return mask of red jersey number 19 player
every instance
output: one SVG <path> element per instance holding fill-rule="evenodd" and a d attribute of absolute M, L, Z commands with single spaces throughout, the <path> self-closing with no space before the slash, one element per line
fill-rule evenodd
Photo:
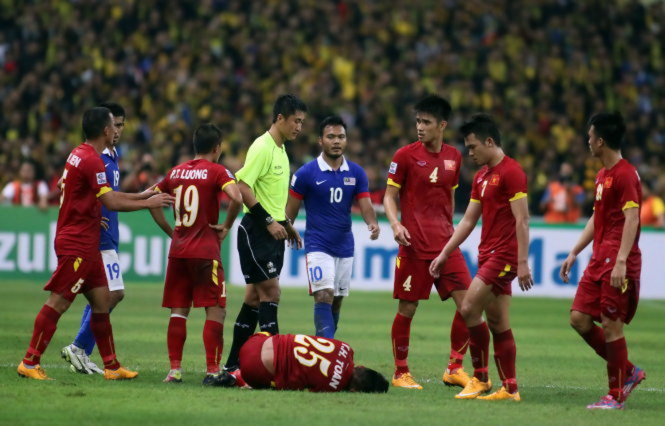
<path fill-rule="evenodd" d="M 101 206 L 98 200 L 111 210 L 131 211 L 147 208 L 165 207 L 172 202 L 172 197 L 165 194 L 154 195 L 150 192 L 139 194 L 129 194 L 113 191 L 107 182 L 104 166 L 99 154 L 106 148 L 111 147 L 116 133 L 112 114 L 107 108 L 98 107 L 87 110 L 83 115 L 82 126 L 86 141 L 70 152 L 62 178 L 62 193 L 55 238 L 55 251 L 58 258 L 57 268 L 44 289 L 50 292 L 49 298 L 36 317 L 32 337 L 26 354 L 18 368 L 18 374 L 23 377 L 40 380 L 49 380 L 48 376 L 40 366 L 41 357 L 55 332 L 59 318 L 69 307 L 79 293 L 83 293 L 91 304 L 91 328 L 104 363 L 104 376 L 106 380 L 128 379 L 135 378 L 139 374 L 121 367 L 116 357 L 109 314 L 109 290 L 99 248 L 101 215 Z"/>
<path fill-rule="evenodd" d="M 396 262 L 393 297 L 399 301 L 391 332 L 395 369 L 392 384 L 398 387 L 414 389 L 423 389 L 410 374 L 407 361 L 409 347 L 411 322 L 420 300 L 428 299 L 434 284 L 442 301 L 452 297 L 457 307 L 450 334 L 451 346 L 449 362 L 442 380 L 449 385 L 465 386 L 469 378 L 462 368 L 462 361 L 468 345 L 468 331 L 459 312 L 460 307 L 471 278 L 465 261 L 460 251 L 456 249 L 442 266 L 439 276 L 434 280 L 428 271 L 429 265 L 454 232 L 452 223 L 454 194 L 460 176 L 461 154 L 457 149 L 444 143 L 443 136 L 451 110 L 449 103 L 443 98 L 436 96 L 427 96 L 415 105 L 416 125 L 419 140 L 396 151 L 390 167 L 384 204 L 399 250 Z M 398 196 L 401 209 L 401 222 L 397 214 Z"/>
<path fill-rule="evenodd" d="M 173 168 L 157 186 L 157 190 L 175 195 L 174 213 L 175 225 L 169 255 L 162 306 L 170 308 L 171 313 L 167 334 L 170 369 L 164 382 L 181 382 L 181 363 L 186 334 L 186 322 L 191 306 L 205 308 L 206 316 L 203 332 L 203 338 L 206 355 L 207 373 L 203 380 L 203 385 L 220 386 L 229 380 L 234 381 L 227 373 L 220 373 L 220 363 L 223 346 L 223 324 L 225 316 L 226 292 L 223 269 L 220 258 L 220 246 L 238 214 L 242 205 L 242 197 L 231 172 L 217 162 L 221 153 L 222 131 L 213 124 L 203 124 L 195 130 L 193 141 L 195 158 Z M 225 222 L 218 226 L 219 213 L 222 191 L 231 199 Z M 158 217 L 164 213 L 160 210 L 154 210 L 153 215 Z"/>
<path fill-rule="evenodd" d="M 439 275 L 440 266 L 469 235 L 482 215 L 483 220 L 479 250 L 479 269 L 468 290 L 461 311 L 470 333 L 470 348 L 474 371 L 474 376 L 460 393 L 455 396 L 459 399 L 520 400 L 515 375 L 515 363 L 516 349 L 509 321 L 509 310 L 511 293 L 511 284 L 516 275 L 522 290 L 529 290 L 533 284 L 527 260 L 529 240 L 527 192 L 526 176 L 518 162 L 504 154 L 498 127 L 489 115 L 478 114 L 460 128 L 470 156 L 476 163 L 483 166 L 476 174 L 473 181 L 471 199 L 464 216 L 451 238 L 430 267 L 430 273 L 435 277 Z M 483 311 L 487 317 L 493 337 L 496 364 L 503 385 L 499 391 L 487 396 L 479 396 L 492 388 L 488 375 L 488 360 L 489 338 L 488 328 L 483 319 Z"/>
<path fill-rule="evenodd" d="M 636 169 L 621 156 L 621 144 L 625 131 L 625 125 L 620 113 L 599 113 L 589 120 L 588 141 L 591 154 L 601 160 L 603 168 L 597 173 L 594 211 L 578 241 L 561 267 L 561 276 L 565 282 L 569 282 L 569 274 L 578 254 L 593 240 L 592 257 L 579 284 L 571 310 L 571 325 L 607 364 L 609 392 L 596 403 L 589 405 L 588 409 L 621 409 L 625 400 L 633 390 L 646 376 L 642 369 L 634 365 L 628 360 L 627 347 L 623 332 L 623 325 L 629 323 L 635 314 L 639 298 L 641 263 L 641 253 L 638 244 L 640 232 L 640 208 L 642 201 L 641 184 Z M 602 322 L 602 328 L 593 322 Z"/>

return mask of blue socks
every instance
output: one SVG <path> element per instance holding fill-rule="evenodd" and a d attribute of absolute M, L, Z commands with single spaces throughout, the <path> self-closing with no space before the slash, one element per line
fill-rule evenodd
<path fill-rule="evenodd" d="M 78 347 L 84 350 L 87 355 L 90 356 L 95 346 L 95 338 L 91 328 L 90 323 L 92 313 L 90 305 L 87 304 L 82 316 L 80 328 L 77 335 L 74 340 L 73 344 Z"/>
<path fill-rule="evenodd" d="M 336 312 L 332 312 L 332 315 L 334 320 L 335 332 L 336 332 L 338 328 L 338 324 L 340 316 L 340 312 L 338 311 Z"/>
<path fill-rule="evenodd" d="M 332 311 L 332 305 L 325 303 L 315 303 L 314 310 L 314 320 L 316 331 L 316 335 L 325 338 L 334 338 L 336 326 Z"/>

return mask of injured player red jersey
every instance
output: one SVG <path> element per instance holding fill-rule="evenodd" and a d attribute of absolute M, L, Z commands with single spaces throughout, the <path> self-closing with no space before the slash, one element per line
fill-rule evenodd
<path fill-rule="evenodd" d="M 296 335 L 289 334 L 273 336 L 275 374 L 273 379 L 276 389 L 291 390 L 298 390 L 307 389 L 314 392 L 333 392 L 342 391 L 347 388 L 354 371 L 353 351 L 347 343 L 338 340 L 304 335 L 300 334 Z"/>

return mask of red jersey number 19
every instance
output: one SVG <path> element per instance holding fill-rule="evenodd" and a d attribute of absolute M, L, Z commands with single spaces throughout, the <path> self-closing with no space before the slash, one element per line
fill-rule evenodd
<path fill-rule="evenodd" d="M 183 185 L 180 185 L 173 190 L 176 198 L 175 203 L 175 226 L 191 227 L 195 222 L 198 214 L 199 204 L 199 195 L 196 186 L 191 185 L 186 188 L 183 195 Z M 187 213 L 183 213 L 183 208 L 184 210 Z"/>

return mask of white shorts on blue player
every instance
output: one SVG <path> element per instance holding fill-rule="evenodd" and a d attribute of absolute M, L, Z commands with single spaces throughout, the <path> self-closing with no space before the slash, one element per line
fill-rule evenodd
<path fill-rule="evenodd" d="M 349 291 L 353 265 L 353 257 L 335 257 L 323 252 L 312 252 L 306 254 L 306 260 L 310 293 L 311 294 L 324 289 L 328 289 L 333 290 L 333 295 L 345 297 L 349 295 Z"/>
<path fill-rule="evenodd" d="M 118 252 L 112 249 L 108 250 L 101 250 L 102 259 L 106 274 L 108 283 L 109 291 L 113 291 L 124 290 L 124 282 L 119 260 Z"/>

